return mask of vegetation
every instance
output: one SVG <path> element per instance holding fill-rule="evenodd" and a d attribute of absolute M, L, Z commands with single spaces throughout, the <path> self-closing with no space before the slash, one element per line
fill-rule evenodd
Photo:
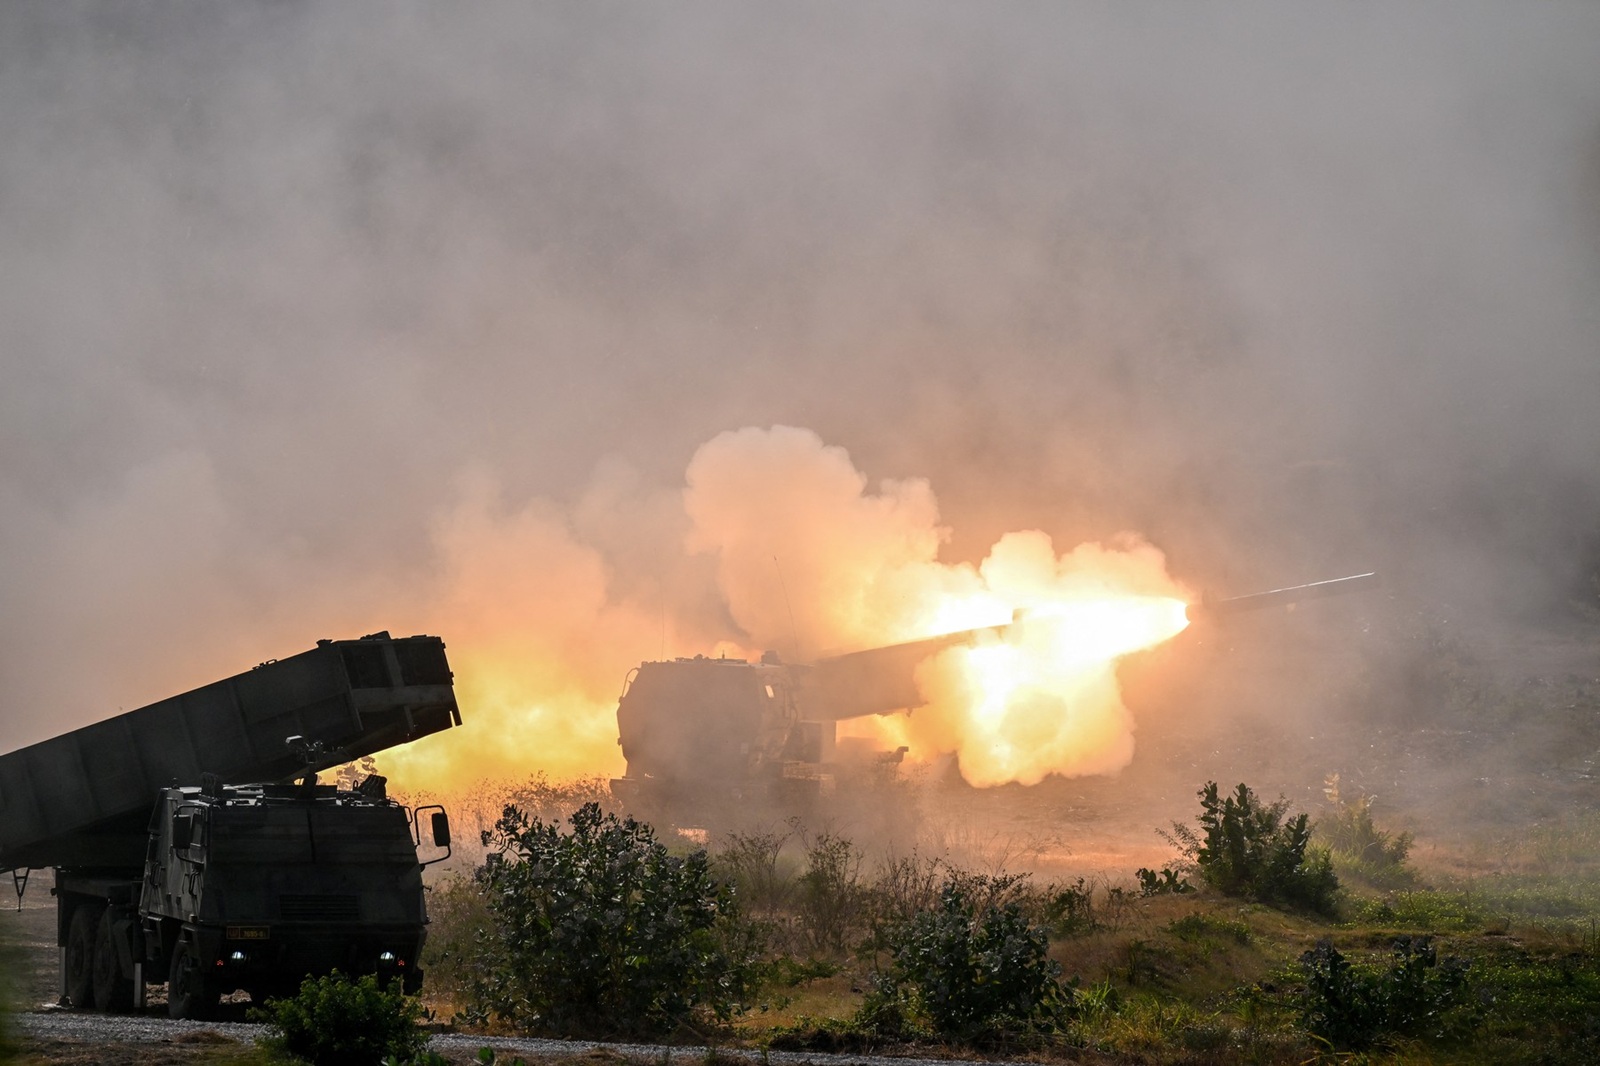
<path fill-rule="evenodd" d="M 570 817 L 568 831 L 509 806 L 484 842 L 493 852 L 476 877 L 486 898 L 487 926 L 477 931 L 473 961 L 478 971 L 469 988 L 469 1013 L 483 1019 L 493 1016 L 520 1028 L 564 1035 L 669 1033 L 703 1009 L 724 1021 L 742 1005 L 750 974 L 748 960 L 729 948 L 740 943 L 732 894 L 711 876 L 710 860 L 702 849 L 683 857 L 671 855 L 648 826 L 586 804 Z"/>
<path fill-rule="evenodd" d="M 1029 922 L 1016 902 L 978 904 L 972 880 L 953 876 L 943 885 L 936 910 L 921 912 L 899 926 L 890 939 L 894 960 L 862 1010 L 874 1022 L 888 1014 L 923 1022 L 941 1037 L 968 1042 L 984 1042 L 1056 1029 L 1071 999 L 1059 983 L 1060 966 L 1048 957 L 1048 932 Z"/>
<path fill-rule="evenodd" d="M 422 961 L 426 980 L 426 991 L 442 1015 L 448 1017 L 472 1006 L 476 984 L 482 977 L 480 962 L 484 952 L 483 945 L 493 937 L 493 921 L 481 880 L 466 874 L 453 872 L 429 888 L 427 904 L 430 930 Z"/>
<path fill-rule="evenodd" d="M 1174 822 L 1172 836 L 1209 886 L 1221 894 L 1332 915 L 1338 882 L 1327 850 L 1310 847 L 1311 831 L 1306 813 L 1287 818 L 1287 802 L 1264 803 L 1242 782 L 1231 796 L 1221 797 L 1216 782 L 1208 782 L 1200 791 L 1199 833 L 1184 824 Z"/>
<path fill-rule="evenodd" d="M 388 1059 L 410 1060 L 424 1054 L 428 1034 L 418 1026 L 422 1006 L 396 989 L 384 990 L 372 975 L 353 981 L 336 972 L 321 978 L 306 978 L 296 996 L 269 1002 L 257 1015 L 269 1025 L 269 1035 L 263 1042 L 270 1051 L 304 1060 L 316 1066 L 376 1066 Z"/>
<path fill-rule="evenodd" d="M 1046 900 L 1044 911 L 1047 925 L 1057 937 L 1068 937 L 1089 933 L 1099 927 L 1093 903 L 1093 890 L 1087 884 L 1085 878 L 1080 877 L 1074 883 L 1057 886 Z"/>
<path fill-rule="evenodd" d="M 852 932 L 859 924 L 864 908 L 864 895 L 860 882 L 863 857 L 850 840 L 830 834 L 823 834 L 810 843 L 807 849 L 805 872 L 799 878 L 797 896 L 800 926 L 804 932 L 808 946 L 813 952 L 834 953 L 845 951 Z"/>
<path fill-rule="evenodd" d="M 1147 897 L 1163 894 L 1180 894 L 1194 891 L 1193 887 L 1186 878 L 1180 876 L 1178 872 L 1170 868 L 1162 868 L 1159 872 L 1146 868 L 1141 868 L 1136 871 L 1136 878 L 1140 887 L 1140 896 Z"/>
<path fill-rule="evenodd" d="M 1586 847 L 1591 823 L 1575 816 L 1519 841 L 1526 860 L 1474 878 L 1419 871 L 1411 866 L 1410 839 L 1376 823 L 1367 797 L 1330 805 L 1314 829 L 1280 803 L 1264 804 L 1247 788 L 1223 797 L 1205 788 L 1186 863 L 1116 878 L 1042 882 L 1021 874 L 964 870 L 943 856 L 912 852 L 874 860 L 838 833 L 809 833 L 798 823 L 723 840 L 714 856 L 680 850 L 678 862 L 702 862 L 719 913 L 708 940 L 740 974 L 744 1014 L 726 1013 L 720 1027 L 681 1034 L 698 1043 L 861 1052 L 934 1042 L 953 1051 L 1027 1048 L 1033 1056 L 1155 1064 L 1243 1062 L 1555 1063 L 1599 1061 L 1600 899 Z M 459 977 L 502 964 L 508 917 L 490 883 L 533 852 L 508 848 L 499 862 L 436 886 L 429 987 L 460 958 Z M 1318 856 L 1342 864 L 1347 842 L 1331 827 L 1346 814 L 1358 848 L 1379 843 L 1396 878 L 1338 880 Z M 679 1024 L 661 1015 L 640 1022 L 635 1033 L 670 1037 Z M 580 896 L 587 889 L 561 888 L 551 860 L 547 892 Z M 594 832 L 627 824 L 590 812 Z M 720 1023 L 713 1006 L 696 1005 L 695 1020 Z"/>
<path fill-rule="evenodd" d="M 1394 889 L 1414 886 L 1416 878 L 1406 861 L 1414 840 L 1410 832 L 1392 833 L 1377 828 L 1372 816 L 1373 797 L 1364 793 L 1357 794 L 1353 799 L 1346 799 L 1341 789 L 1339 774 L 1330 774 L 1324 789 L 1331 809 L 1316 821 L 1314 828 L 1316 838 L 1331 854 L 1336 871 L 1348 879 L 1355 879 L 1373 887 Z"/>
<path fill-rule="evenodd" d="M 1299 960 L 1305 972 L 1305 986 L 1302 996 L 1302 1016 L 1308 1031 L 1337 1048 L 1358 1050 L 1370 1047 L 1382 1033 L 1442 1038 L 1471 1028 L 1472 1019 L 1462 1010 L 1468 963 L 1455 955 L 1440 960 L 1429 937 L 1402 936 L 1394 942 L 1390 964 L 1382 970 L 1355 967 L 1325 938 Z"/>

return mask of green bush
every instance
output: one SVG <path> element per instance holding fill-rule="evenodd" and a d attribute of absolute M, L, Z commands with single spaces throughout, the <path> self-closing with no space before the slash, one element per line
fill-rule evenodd
<path fill-rule="evenodd" d="M 1100 926 L 1093 907 L 1093 891 L 1084 878 L 1079 876 L 1073 884 L 1053 885 L 1047 890 L 1044 905 L 1044 918 L 1051 931 L 1061 938 L 1084 935 L 1094 931 Z"/>
<path fill-rule="evenodd" d="M 1144 898 L 1165 894 L 1182 894 L 1194 891 L 1193 886 L 1174 869 L 1163 867 L 1159 872 L 1146 868 L 1137 869 L 1136 876 L 1140 886 L 1140 895 Z"/>
<path fill-rule="evenodd" d="M 1450 955 L 1440 960 L 1428 936 L 1397 938 L 1388 968 L 1382 971 L 1355 967 L 1325 939 L 1300 957 L 1307 985 L 1302 996 L 1302 1019 L 1308 1030 L 1337 1048 L 1359 1050 L 1370 1046 L 1384 1033 L 1441 1038 L 1453 1027 L 1468 1023 L 1455 1010 L 1465 1002 L 1467 963 Z"/>
<path fill-rule="evenodd" d="M 492 927 L 479 939 L 479 977 L 472 986 L 470 1016 L 495 1015 L 517 1026 L 563 1035 L 668 1033 L 703 1008 L 724 1020 L 740 1007 L 754 971 L 745 945 L 740 947 L 733 895 L 711 877 L 708 857 L 702 849 L 678 858 L 656 841 L 650 826 L 601 811 L 597 804 L 586 804 L 570 817 L 570 832 L 509 806 L 483 843 L 494 851 L 477 875 L 487 895 Z"/>
<path fill-rule="evenodd" d="M 426 1049 L 428 1034 L 417 1026 L 421 1015 L 420 1003 L 403 995 L 397 987 L 386 991 L 371 974 L 353 982 L 337 971 L 327 976 L 306 979 L 294 997 L 272 1000 L 253 1015 L 268 1023 L 269 1035 L 263 1042 L 273 1052 L 300 1057 L 317 1066 L 377 1066 L 390 1056 L 403 1061 L 419 1057 Z"/>
<path fill-rule="evenodd" d="M 1051 1030 L 1062 1021 L 1071 997 L 1058 981 L 1059 967 L 1047 956 L 1048 936 L 1044 930 L 1029 923 L 1016 902 L 977 904 L 968 885 L 954 878 L 946 882 L 936 909 L 914 916 L 893 934 L 893 963 L 862 1009 L 877 1022 L 902 1018 L 922 1019 L 938 1035 L 972 1042 Z"/>
<path fill-rule="evenodd" d="M 1180 845 L 1207 885 L 1226 895 L 1247 898 L 1273 905 L 1303 908 L 1317 913 L 1332 914 L 1338 882 L 1327 850 L 1309 847 L 1311 833 L 1307 814 L 1286 818 L 1288 802 L 1263 803 L 1241 782 L 1231 796 L 1220 798 L 1216 782 L 1209 782 L 1198 792 L 1202 810 L 1197 820 L 1200 833 L 1178 822 L 1173 825 L 1172 839 Z"/>
<path fill-rule="evenodd" d="M 1403 888 L 1415 884 L 1415 874 L 1406 863 L 1413 841 L 1411 833 L 1393 833 L 1379 829 L 1373 819 L 1371 811 L 1373 797 L 1359 792 L 1354 800 L 1346 801 L 1341 792 L 1338 774 L 1330 774 L 1325 790 L 1331 809 L 1316 821 L 1314 829 L 1318 841 L 1328 847 L 1338 868 L 1348 875 L 1380 888 Z"/>

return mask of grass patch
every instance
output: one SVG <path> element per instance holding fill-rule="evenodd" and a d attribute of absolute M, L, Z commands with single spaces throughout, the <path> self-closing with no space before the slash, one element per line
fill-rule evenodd
<path fill-rule="evenodd" d="M 1249 944 L 1252 935 L 1249 926 L 1242 921 L 1227 919 L 1199 912 L 1195 912 L 1174 920 L 1167 926 L 1171 934 L 1181 940 L 1193 943 L 1227 940 L 1239 944 Z"/>
<path fill-rule="evenodd" d="M 1374 926 L 1380 929 L 1425 932 L 1466 932 L 1484 928 L 1485 918 L 1468 893 L 1420 890 L 1391 893 L 1380 898 L 1348 897 L 1344 909 L 1347 926 Z"/>
<path fill-rule="evenodd" d="M 1503 918 L 1507 923 L 1530 924 L 1578 932 L 1592 926 L 1600 912 L 1600 877 L 1544 874 L 1500 874 L 1479 877 L 1463 883 L 1462 891 L 1482 913 Z"/>
<path fill-rule="evenodd" d="M 1472 961 L 1471 981 L 1482 1008 L 1483 1020 L 1477 1043 L 1478 1061 L 1510 1063 L 1538 1061 L 1584 1063 L 1600 1062 L 1600 957 L 1570 954 L 1538 955 L 1510 945 L 1478 952 Z"/>

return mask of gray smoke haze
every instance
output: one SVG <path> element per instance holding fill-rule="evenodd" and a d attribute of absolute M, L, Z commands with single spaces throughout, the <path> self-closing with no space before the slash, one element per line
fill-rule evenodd
<path fill-rule="evenodd" d="M 507 510 L 538 502 L 606 556 L 614 595 L 672 596 L 713 629 L 723 618 L 704 561 L 680 561 L 682 472 L 699 443 L 739 426 L 809 426 L 874 478 L 928 477 L 952 532 L 947 558 L 976 558 L 1006 529 L 1042 528 L 1062 546 L 1134 529 L 1162 548 L 1187 584 L 1232 592 L 1380 567 L 1395 594 L 1508 614 L 1561 606 L 1577 595 L 1600 530 L 1600 14 L 1596 4 L 1216 5 L 1106 4 L 48 4 L 0 7 L 0 640 L 0 746 L 12 748 L 336 635 L 441 629 L 414 593 L 441 580 L 435 531 L 473 484 L 490 484 Z"/>

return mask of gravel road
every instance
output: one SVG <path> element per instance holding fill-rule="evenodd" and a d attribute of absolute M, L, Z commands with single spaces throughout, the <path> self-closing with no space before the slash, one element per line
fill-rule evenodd
<path fill-rule="evenodd" d="M 150 1015 L 116 1015 L 53 1009 L 18 1013 L 12 1017 L 19 1029 L 35 1038 L 73 1041 L 91 1044 L 129 1044 L 173 1041 L 185 1034 L 211 1032 L 244 1044 L 252 1043 L 266 1031 L 262 1024 L 230 1021 L 209 1022 L 181 1021 Z M 483 1046 L 493 1047 L 502 1060 L 519 1055 L 531 1059 L 574 1058 L 596 1050 L 630 1060 L 664 1066 L 672 1062 L 704 1064 L 709 1051 L 704 1047 L 569 1041 L 514 1037 L 491 1037 L 442 1032 L 431 1037 L 430 1049 L 454 1057 L 466 1053 L 469 1057 Z M 746 1050 L 717 1048 L 717 1056 L 793 1066 L 813 1063 L 834 1065 L 855 1064 L 862 1066 L 983 1066 L 973 1060 L 939 1059 L 853 1054 Z"/>

